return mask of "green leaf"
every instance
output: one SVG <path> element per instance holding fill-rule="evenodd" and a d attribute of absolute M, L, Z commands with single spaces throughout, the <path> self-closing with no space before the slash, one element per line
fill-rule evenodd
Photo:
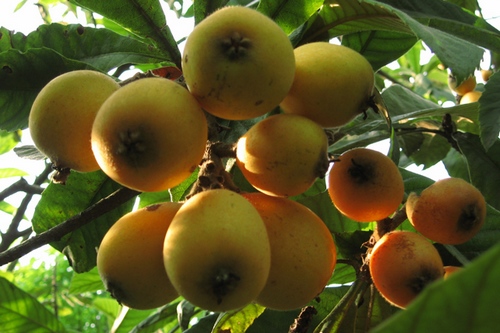
<path fill-rule="evenodd" d="M 171 189 L 165 191 L 155 192 L 144 192 L 139 195 L 140 200 L 138 208 L 145 207 L 156 203 L 167 202 L 177 202 L 182 201 L 189 192 L 193 183 L 197 180 L 198 172 L 197 168 L 187 179 L 177 186 Z"/>
<path fill-rule="evenodd" d="M 180 51 L 168 25 L 159 0 L 136 0 L 114 1 L 88 0 L 72 0 L 77 4 L 87 9 L 98 13 L 108 18 L 129 29 L 138 36 L 145 37 L 153 41 L 158 48 L 165 54 L 165 61 L 170 61 L 180 68 L 181 62 L 181 56 Z"/>
<path fill-rule="evenodd" d="M 87 272 L 81 273 L 75 273 L 72 278 L 69 288 L 69 294 L 81 294 L 87 292 L 92 292 L 105 289 L 96 267 L 93 268 L 93 269 Z"/>
<path fill-rule="evenodd" d="M 138 333 L 155 332 L 163 328 L 168 324 L 177 322 L 178 317 L 178 313 L 177 308 L 179 304 L 177 300 L 160 308 L 152 314 L 135 326 L 129 333 Z"/>
<path fill-rule="evenodd" d="M 110 298 L 98 297 L 93 300 L 92 305 L 102 313 L 109 317 L 110 319 L 111 324 L 114 320 L 119 314 L 121 309 L 121 305 L 114 299 Z"/>
<path fill-rule="evenodd" d="M 409 157 L 414 161 L 416 165 L 423 165 L 423 168 L 426 169 L 434 165 L 440 161 L 447 156 L 447 154 L 451 147 L 448 141 L 443 137 L 439 135 L 435 134 L 430 134 L 426 133 L 423 135 L 424 139 L 416 152 L 415 150 Z"/>
<path fill-rule="evenodd" d="M 427 23 L 429 19 L 434 18 L 434 12 L 430 14 L 426 12 L 413 10 L 408 13 L 396 9 L 400 2 L 395 2 L 391 0 L 387 0 L 383 2 L 394 4 L 396 7 L 385 5 L 383 6 L 390 10 L 400 18 L 413 32 L 420 39 L 430 48 L 443 63 L 447 67 L 451 68 L 453 73 L 457 78 L 458 82 L 461 82 L 471 74 L 478 68 L 483 56 L 484 50 L 471 42 L 458 38 L 447 31 L 442 31 L 437 28 L 420 23 L 422 22 Z M 436 1 L 426 1 L 431 8 L 435 8 Z M 408 6 L 412 5 L 412 9 L 416 8 L 412 1 Z M 467 28 L 474 30 L 478 30 L 471 26 Z M 368 2 L 375 2 L 371 0 L 364 0 Z M 437 2 L 441 4 L 446 3 L 442 1 Z M 498 35 L 495 42 L 498 43 Z M 455 8 L 460 8 L 452 5 L 450 5 Z"/>
<path fill-rule="evenodd" d="M 456 272 L 447 279 L 429 285 L 407 309 L 398 313 L 374 329 L 372 333 L 388 333 L 403 332 L 407 333 L 426 332 L 483 333 L 496 332 L 498 328 L 498 319 L 494 311 L 500 307 L 498 296 L 500 292 L 500 286 L 498 282 L 500 278 L 500 262 L 498 258 L 500 254 L 500 244 L 497 243 L 495 247 L 485 253 L 460 272 Z M 442 309 L 446 309 L 445 314 Z"/>
<path fill-rule="evenodd" d="M 323 5 L 318 16 L 316 16 L 302 37 L 301 44 L 322 40 L 329 40 L 335 37 L 342 36 L 363 31 L 381 30 L 405 33 L 409 35 L 413 35 L 412 31 L 402 23 L 398 16 L 392 13 L 378 4 L 372 4 L 355 0 L 338 0 L 332 5 Z"/>
<path fill-rule="evenodd" d="M 34 48 L 50 48 L 66 58 L 86 63 L 101 71 L 106 72 L 125 64 L 144 64 L 165 62 L 165 55 L 157 49 L 134 38 L 120 35 L 108 29 L 97 29 L 76 24 L 64 25 L 55 23 L 48 25 L 42 25 L 36 30 L 26 36 L 20 33 L 12 34 L 4 34 L 2 38 L 6 40 L 11 39 L 9 44 L 0 44 L 0 52 L 10 49 L 16 49 L 22 53 Z"/>
<path fill-rule="evenodd" d="M 231 312 L 225 313 L 220 315 L 211 333 L 224 333 L 228 330 L 232 333 L 244 333 L 252 324 L 256 318 L 257 318 L 264 312 L 265 308 L 256 304 L 250 304 L 242 309 L 235 312 Z"/>
<path fill-rule="evenodd" d="M 38 93 L 52 78 L 69 71 L 81 69 L 89 69 L 96 70 L 95 68 L 85 63 L 69 59 L 62 56 L 54 50 L 47 48 L 37 48 L 21 52 L 18 50 L 10 49 L 0 53 L 0 108 L 2 111 L 0 114 L 0 128 L 8 131 L 12 131 L 26 128 L 28 124 L 28 116 L 33 102 Z"/>
<path fill-rule="evenodd" d="M 60 323 L 55 315 L 33 297 L 17 287 L 4 278 L 0 276 L 0 303 L 1 333 L 7 333 L 30 332 L 48 332 L 59 333 L 66 332 L 64 326 Z"/>
<path fill-rule="evenodd" d="M 300 1 L 282 0 L 277 1 L 275 0 L 262 0 L 258 5 L 257 10 L 263 13 L 271 18 L 283 29 L 286 34 L 289 34 L 300 26 L 310 18 L 318 9 L 322 7 L 324 0 L 298 0 Z"/>
<path fill-rule="evenodd" d="M 29 175 L 28 173 L 22 170 L 15 168 L 0 168 L 0 178 L 19 177 L 21 177 Z"/>
<path fill-rule="evenodd" d="M 484 87 L 484 91 L 479 100 L 479 112 L 480 134 L 482 143 L 486 151 L 488 151 L 494 143 L 498 140 L 500 131 L 500 75 L 492 75 Z"/>
<path fill-rule="evenodd" d="M 498 243 L 500 236 L 500 211 L 496 210 L 488 204 L 486 217 L 484 225 L 476 235 L 466 243 L 455 246 L 464 256 L 471 260 L 477 257 Z"/>
<path fill-rule="evenodd" d="M 499 51 L 500 47 L 499 42 L 500 32 L 483 18 L 475 15 L 471 12 L 464 10 L 460 7 L 447 1 L 437 0 L 424 0 L 420 1 L 410 0 L 378 0 L 381 2 L 388 4 L 405 12 L 425 25 L 453 35 L 457 37 L 488 49 Z"/>
<path fill-rule="evenodd" d="M 471 183 L 480 190 L 488 203 L 496 209 L 500 211 L 500 197 L 498 194 L 498 184 L 500 184 L 500 140 L 496 141 L 486 153 L 478 136 L 466 133 L 458 133 L 454 135 L 460 148 L 467 161 Z"/>
<path fill-rule="evenodd" d="M 4 130 L 0 130 L 0 155 L 10 151 L 20 142 L 22 133 L 21 131 L 8 132 Z"/>
<path fill-rule="evenodd" d="M 201 22 L 205 18 L 218 9 L 226 5 L 229 0 L 197 0 L 199 1 L 194 1 L 193 6 L 195 22 L 195 25 Z"/>
<path fill-rule="evenodd" d="M 111 180 L 101 171 L 85 173 L 72 172 L 65 185 L 51 183 L 45 190 L 36 208 L 32 221 L 35 232 L 39 233 L 45 231 L 78 214 L 121 187 L 121 186 Z M 135 200 L 129 200 L 128 202 L 105 214 L 68 235 L 61 240 L 50 245 L 64 253 L 68 258 L 74 270 L 79 273 L 88 271 L 96 266 L 96 249 L 110 226 L 123 215 L 131 210 Z"/>
<path fill-rule="evenodd" d="M 133 309 L 126 307 L 122 307 L 120 313 L 116 318 L 113 324 L 113 333 L 129 333 L 133 330 L 136 325 L 144 320 L 150 316 L 155 310 L 141 310 Z"/>
<path fill-rule="evenodd" d="M 361 53 L 371 64 L 375 71 L 404 55 L 417 41 L 416 37 L 410 34 L 390 31 L 374 30 L 370 31 L 364 31 L 343 36 L 342 41 L 342 45 L 347 46 Z"/>

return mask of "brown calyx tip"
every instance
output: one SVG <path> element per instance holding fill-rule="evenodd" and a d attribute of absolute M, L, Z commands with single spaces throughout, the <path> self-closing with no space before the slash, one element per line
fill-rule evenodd
<path fill-rule="evenodd" d="M 128 129 L 119 133 L 119 140 L 115 152 L 133 165 L 137 165 L 142 162 L 146 161 L 148 159 L 143 158 L 146 151 L 147 150 L 144 135 L 144 131 L 140 130 L 132 130 Z"/>
<path fill-rule="evenodd" d="M 225 55 L 231 60 L 237 60 L 242 58 L 246 56 L 249 50 L 252 46 L 251 40 L 248 38 L 243 36 L 240 32 L 235 31 L 228 37 L 223 39 L 221 43 L 222 50 Z"/>
<path fill-rule="evenodd" d="M 59 167 L 54 165 L 52 167 L 55 171 L 51 177 L 53 182 L 57 184 L 60 184 L 65 185 L 68 177 L 69 177 L 71 170 L 70 168 L 63 167 Z"/>
<path fill-rule="evenodd" d="M 105 280 L 105 283 L 106 291 L 110 293 L 111 297 L 116 300 L 119 304 L 122 304 L 122 301 L 126 299 L 126 294 L 124 290 L 118 284 L 111 281 Z"/>
<path fill-rule="evenodd" d="M 417 295 L 428 285 L 434 281 L 439 279 L 444 275 L 444 271 L 423 267 L 419 274 L 419 275 L 410 280 L 407 286 Z"/>
<path fill-rule="evenodd" d="M 222 304 L 222 298 L 233 291 L 239 283 L 240 277 L 230 270 L 226 269 L 220 269 L 216 274 L 213 279 L 212 284 L 212 291 L 215 296 L 217 300 L 217 304 Z"/>
<path fill-rule="evenodd" d="M 375 171 L 373 165 L 367 163 L 363 163 L 352 158 L 351 161 L 351 165 L 348 169 L 348 173 L 350 177 L 354 182 L 358 184 L 362 184 L 366 183 L 370 181 L 374 178 Z"/>
<path fill-rule="evenodd" d="M 476 228 L 482 222 L 480 218 L 481 214 L 480 209 L 476 203 L 471 203 L 463 209 L 457 223 L 457 232 L 463 232 L 467 233 Z"/>

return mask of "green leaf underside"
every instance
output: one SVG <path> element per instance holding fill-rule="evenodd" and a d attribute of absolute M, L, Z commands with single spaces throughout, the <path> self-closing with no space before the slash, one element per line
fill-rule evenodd
<path fill-rule="evenodd" d="M 134 34 L 147 38 L 153 41 L 159 49 L 163 51 L 165 55 L 165 61 L 171 61 L 180 67 L 181 60 L 181 55 L 176 43 L 168 26 L 160 2 L 156 0 L 128 0 L 116 2 L 117 1 L 83 0 L 75 0 L 75 2 L 81 6 L 104 16 L 131 30 Z"/>
<path fill-rule="evenodd" d="M 66 185 L 51 183 L 44 192 L 41 199 L 36 208 L 33 218 L 33 227 L 35 232 L 39 233 L 45 231 L 78 214 L 92 205 L 121 187 L 106 176 L 100 171 L 89 173 L 72 172 Z M 123 215 L 132 209 L 134 199 L 107 213 L 66 236 L 62 240 L 51 245 L 66 255 L 72 264 L 73 268 L 76 272 L 84 272 L 93 268 L 96 263 L 96 249 L 99 245 L 100 241 L 111 225 Z"/>
<path fill-rule="evenodd" d="M 55 315 L 33 297 L 17 287 L 13 284 L 0 276 L 0 313 L 1 323 L 0 321 L 1 332 L 5 333 L 28 332 L 48 332 L 59 333 L 66 332 L 65 328 L 58 320 Z"/>

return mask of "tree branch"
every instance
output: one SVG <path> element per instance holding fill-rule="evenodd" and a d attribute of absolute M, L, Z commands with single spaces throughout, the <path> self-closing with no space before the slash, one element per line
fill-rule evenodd
<path fill-rule="evenodd" d="M 96 203 L 80 213 L 74 216 L 54 227 L 41 233 L 10 249 L 0 253 L 0 267 L 15 260 L 44 245 L 61 240 L 62 237 L 78 229 L 104 214 L 112 210 L 141 193 L 127 188 L 121 188 Z"/>

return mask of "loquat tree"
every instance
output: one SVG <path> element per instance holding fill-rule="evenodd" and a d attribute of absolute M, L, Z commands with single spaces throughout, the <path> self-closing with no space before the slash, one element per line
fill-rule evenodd
<path fill-rule="evenodd" d="M 497 332 L 500 288 L 500 79 L 499 75 L 500 31 L 489 22 L 486 1 L 440 0 L 230 0 L 160 1 L 40 0 L 37 4 L 45 23 L 26 35 L 0 25 L 0 162 L 0 268 L 0 333 L 46 332 L 295 333 L 371 332 Z M 171 13 L 191 21 L 190 32 L 177 41 L 172 31 L 177 22 L 165 19 Z M 58 9 L 84 17 L 86 23 L 52 21 L 50 13 Z M 38 164 L 38 174 L 23 171 L 23 160 Z M 32 256 L 42 248 L 47 249 L 43 261 Z M 20 9 L 27 1 L 13 0 Z M 437 166 L 444 174 L 430 174 Z M 461 98 L 472 91 L 475 99 Z"/>

